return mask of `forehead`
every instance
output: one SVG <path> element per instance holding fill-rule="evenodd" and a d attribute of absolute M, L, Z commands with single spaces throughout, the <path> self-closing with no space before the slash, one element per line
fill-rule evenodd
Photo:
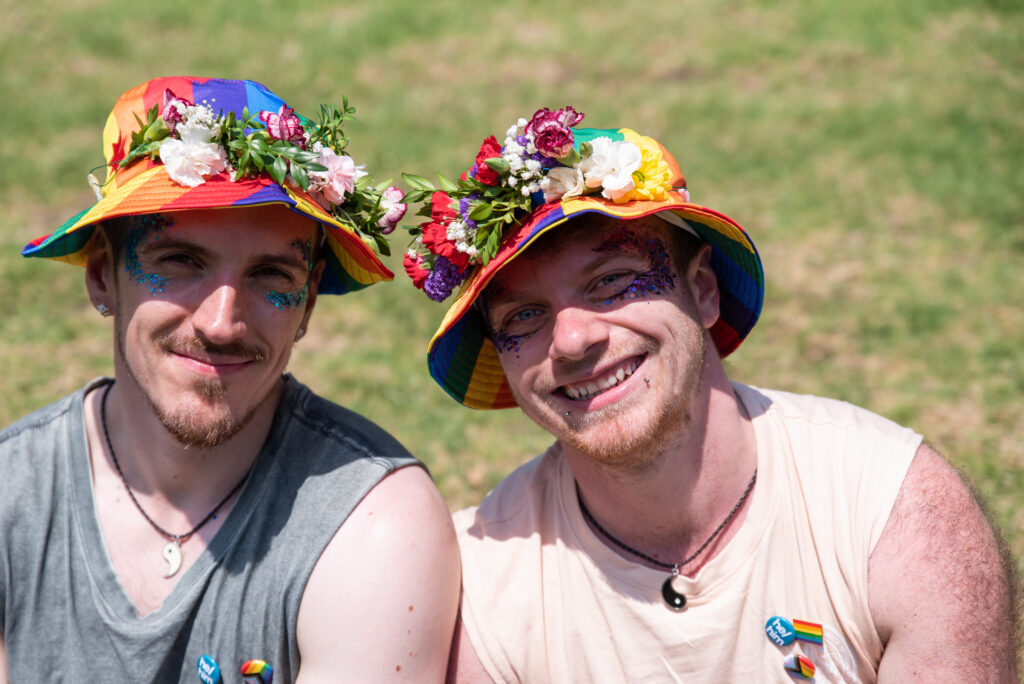
<path fill-rule="evenodd" d="M 166 214 L 166 225 L 156 222 L 141 224 L 144 234 L 140 241 L 143 245 L 169 238 L 189 242 L 208 250 L 241 253 L 248 251 L 270 251 L 287 247 L 297 239 L 305 241 L 313 238 L 319 232 L 318 224 L 310 218 L 281 206 L 270 205 L 260 207 L 183 211 Z"/>
<path fill-rule="evenodd" d="M 542 236 L 502 268 L 495 276 L 483 294 L 489 300 L 505 292 L 526 287 L 541 280 L 567 280 L 578 273 L 585 273 L 605 263 L 621 258 L 647 259 L 650 251 L 647 247 L 652 241 L 658 241 L 668 248 L 672 243 L 673 227 L 656 217 L 650 217 L 629 221 L 617 220 L 602 216 L 593 218 L 581 217 Z"/>

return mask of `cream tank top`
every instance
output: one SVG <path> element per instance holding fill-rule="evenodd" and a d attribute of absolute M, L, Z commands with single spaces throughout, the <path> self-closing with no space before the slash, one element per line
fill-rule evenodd
<path fill-rule="evenodd" d="M 512 473 L 479 506 L 454 515 L 463 553 L 463 621 L 480 661 L 497 682 L 800 682 L 784 668 L 787 660 L 802 655 L 815 664 L 814 682 L 874 682 L 883 647 L 869 613 L 867 590 L 868 559 L 881 534 L 913 456 L 921 442 L 920 435 L 865 410 L 839 401 L 758 389 L 738 384 L 734 388 L 751 416 L 758 447 L 758 479 L 743 526 L 720 553 L 691 578 L 677 578 L 676 585 L 689 599 L 684 611 L 668 610 L 660 593 L 667 573 L 645 567 L 619 556 L 594 535 L 581 516 L 571 471 L 557 446 Z M 766 635 L 766 625 L 777 617 L 821 626 L 821 644 L 803 638 L 780 647 Z"/>

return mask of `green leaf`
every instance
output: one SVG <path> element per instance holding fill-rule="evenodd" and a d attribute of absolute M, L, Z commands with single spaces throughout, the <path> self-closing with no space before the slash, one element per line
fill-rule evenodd
<path fill-rule="evenodd" d="M 435 190 L 433 184 L 425 178 L 414 174 L 402 173 L 401 176 L 404 182 L 411 187 L 417 190 L 428 192 L 434 192 Z"/>
<path fill-rule="evenodd" d="M 471 203 L 471 209 L 468 217 L 475 221 L 481 221 L 490 217 L 492 213 L 492 208 L 490 203 L 475 201 Z"/>
<path fill-rule="evenodd" d="M 304 192 L 309 188 L 309 178 L 304 168 L 300 165 L 294 162 L 289 165 L 289 172 L 294 181 L 301 187 Z"/>
<path fill-rule="evenodd" d="M 458 185 L 452 181 L 442 174 L 438 173 L 439 184 L 442 190 L 449 193 L 457 191 Z"/>
<path fill-rule="evenodd" d="M 275 182 L 283 185 L 287 171 L 287 163 L 283 157 L 277 157 L 272 164 L 268 166 L 267 171 Z"/>
<path fill-rule="evenodd" d="M 378 234 L 374 234 L 372 235 L 379 253 L 384 256 L 391 256 L 389 241 L 382 236 Z"/>

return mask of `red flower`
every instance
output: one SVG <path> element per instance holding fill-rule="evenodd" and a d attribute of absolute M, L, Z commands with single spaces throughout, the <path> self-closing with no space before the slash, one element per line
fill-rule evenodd
<path fill-rule="evenodd" d="M 442 191 L 436 191 L 431 196 L 431 216 L 434 222 L 446 224 L 452 220 L 457 219 L 457 213 L 452 207 L 453 202 L 451 197 L 446 193 Z"/>
<path fill-rule="evenodd" d="M 448 239 L 446 226 L 439 223 L 431 222 L 422 225 L 422 241 L 429 251 L 436 255 L 445 257 L 462 272 L 469 266 L 469 258 L 466 253 L 458 251 L 454 242 Z"/>
<path fill-rule="evenodd" d="M 423 257 L 418 254 L 414 257 L 407 253 L 404 257 L 403 262 L 406 273 L 412 280 L 415 287 L 422 289 L 426 280 L 430 273 L 422 267 Z"/>
<path fill-rule="evenodd" d="M 117 172 L 120 163 L 127 155 L 127 150 L 129 138 L 120 132 L 117 142 L 113 143 L 111 157 L 108 165 L 111 175 Z"/>
<path fill-rule="evenodd" d="M 476 174 L 475 178 L 485 185 L 494 186 L 498 185 L 500 181 L 498 173 L 490 168 L 485 162 L 486 159 L 496 158 L 500 157 L 501 148 L 495 136 L 490 136 L 484 140 L 475 161 Z"/>
<path fill-rule="evenodd" d="M 525 128 L 525 133 L 533 135 L 534 143 L 540 153 L 548 157 L 557 159 L 565 156 L 572 149 L 574 140 L 573 133 L 570 129 L 581 121 L 585 116 L 577 111 L 573 107 L 569 106 L 562 109 L 553 111 L 543 108 L 537 111 Z"/>

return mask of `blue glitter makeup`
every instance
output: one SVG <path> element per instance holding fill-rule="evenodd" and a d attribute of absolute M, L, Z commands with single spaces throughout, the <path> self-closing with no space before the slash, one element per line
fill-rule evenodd
<path fill-rule="evenodd" d="M 656 238 L 642 239 L 631 231 L 625 230 L 593 250 L 599 252 L 617 251 L 625 247 L 646 255 L 651 265 L 650 269 L 635 276 L 631 284 L 624 290 L 604 302 L 610 304 L 618 300 L 628 299 L 633 300 L 658 296 L 675 289 L 677 276 L 671 267 L 671 261 L 664 243 Z"/>
<path fill-rule="evenodd" d="M 126 273 L 137 284 L 149 287 L 150 294 L 160 294 L 165 291 L 167 284 L 166 278 L 158 274 L 143 272 L 138 254 L 138 248 L 152 236 L 156 236 L 168 227 L 174 225 L 174 219 L 164 214 L 148 214 L 135 217 L 132 227 L 126 233 L 124 243 L 124 264 Z"/>
<path fill-rule="evenodd" d="M 303 260 L 307 267 L 306 281 L 301 290 L 281 292 L 271 290 L 266 293 L 266 299 L 279 310 L 285 310 L 294 307 L 301 307 L 306 302 L 310 286 L 310 281 L 313 265 L 312 259 L 313 251 L 312 241 L 308 240 L 304 241 L 297 239 L 289 244 L 301 251 Z"/>

